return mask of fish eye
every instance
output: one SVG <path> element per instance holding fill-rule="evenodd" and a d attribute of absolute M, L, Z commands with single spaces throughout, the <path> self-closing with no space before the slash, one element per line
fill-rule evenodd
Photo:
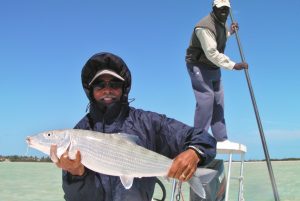
<path fill-rule="evenodd" d="M 49 137 L 52 135 L 49 133 L 46 135 Z"/>

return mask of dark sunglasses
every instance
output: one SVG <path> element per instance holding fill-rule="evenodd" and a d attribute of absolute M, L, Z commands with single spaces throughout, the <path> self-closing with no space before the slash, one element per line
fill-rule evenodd
<path fill-rule="evenodd" d="M 123 87 L 123 82 L 119 81 L 110 81 L 108 82 L 100 81 L 96 83 L 93 86 L 93 88 L 99 90 L 103 89 L 107 87 L 107 88 L 118 89 Z"/>

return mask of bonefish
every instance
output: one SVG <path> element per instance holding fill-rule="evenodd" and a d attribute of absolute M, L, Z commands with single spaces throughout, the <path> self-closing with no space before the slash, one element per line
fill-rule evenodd
<path fill-rule="evenodd" d="M 78 149 L 81 154 L 81 163 L 86 167 L 96 172 L 108 175 L 119 176 L 123 185 L 127 190 L 131 187 L 135 177 L 154 177 L 159 176 L 166 177 L 173 161 L 171 159 L 136 144 L 138 137 L 134 135 L 130 135 L 121 133 L 111 134 L 106 134 L 94 131 L 75 129 L 67 129 L 63 130 L 56 130 L 46 131 L 33 136 L 27 137 L 26 140 L 29 146 L 38 150 L 46 154 L 50 155 L 50 149 L 51 145 L 57 145 L 57 156 L 59 159 L 66 150 L 68 150 L 69 158 L 74 159 Z M 188 182 L 191 187 L 200 197 L 205 198 L 205 191 L 199 178 L 201 169 L 197 169 L 193 177 Z"/>

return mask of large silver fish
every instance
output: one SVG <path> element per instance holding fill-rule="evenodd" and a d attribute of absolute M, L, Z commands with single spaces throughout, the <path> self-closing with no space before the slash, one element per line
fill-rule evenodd
<path fill-rule="evenodd" d="M 89 130 L 71 129 L 66 129 L 64 130 L 54 130 L 43 132 L 33 136 L 27 137 L 26 140 L 29 146 L 38 150 L 46 154 L 50 155 L 50 149 L 51 145 L 57 145 L 57 153 L 58 159 L 68 149 L 70 158 L 75 159 L 76 152 L 79 150 L 81 154 L 81 163 L 88 168 L 96 172 L 108 175 L 119 176 L 123 185 L 127 190 L 131 187 L 135 177 L 153 177 L 157 176 L 166 177 L 172 163 L 172 160 L 164 156 L 136 144 L 138 137 L 134 135 L 122 134 L 123 133 L 113 134 L 106 134 Z M 188 182 L 196 194 L 205 199 L 205 191 L 199 178 L 200 174 L 200 169 L 198 168 L 195 174 Z"/>

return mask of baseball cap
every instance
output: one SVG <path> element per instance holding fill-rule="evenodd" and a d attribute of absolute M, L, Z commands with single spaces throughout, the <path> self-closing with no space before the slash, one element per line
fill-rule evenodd
<path fill-rule="evenodd" d="M 230 8 L 231 7 L 230 4 L 229 0 L 214 0 L 213 3 L 213 8 L 215 5 L 218 9 L 219 8 L 223 6 L 226 6 Z"/>
<path fill-rule="evenodd" d="M 104 74 L 108 74 L 113 76 L 117 78 L 122 81 L 125 81 L 125 79 L 123 78 L 115 72 L 110 70 L 100 70 L 100 72 L 99 70 L 90 82 L 89 85 L 90 85 L 100 76 Z"/>

